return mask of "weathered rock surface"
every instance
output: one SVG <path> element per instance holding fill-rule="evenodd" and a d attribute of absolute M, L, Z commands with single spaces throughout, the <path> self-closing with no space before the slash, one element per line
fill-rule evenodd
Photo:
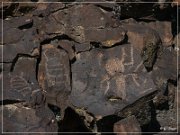
<path fill-rule="evenodd" d="M 71 38 L 80 43 L 86 43 L 90 44 L 90 42 L 98 42 L 102 43 L 102 46 L 109 47 L 122 42 L 124 40 L 126 31 L 121 28 L 114 28 L 112 27 L 117 27 L 116 20 L 112 20 L 112 13 L 106 12 L 95 6 L 90 4 L 86 4 L 82 5 L 79 5 L 68 8 L 70 9 L 61 10 L 45 18 L 42 24 L 39 29 L 40 29 L 40 33 L 43 35 L 48 34 L 48 37 L 53 37 L 58 34 L 63 36 L 63 34 L 67 35 Z M 85 10 L 86 12 L 83 11 Z"/>
<path fill-rule="evenodd" d="M 65 110 L 68 106 L 68 98 L 71 92 L 71 87 L 70 82 L 71 84 L 70 75 L 70 67 L 68 54 L 62 49 L 57 48 L 52 45 L 48 44 L 49 45 L 43 45 L 42 48 L 42 56 L 41 61 L 39 67 L 38 76 L 38 80 L 40 85 L 45 92 L 46 98 L 47 103 L 55 105 L 61 108 L 62 114 L 63 115 Z"/>
<path fill-rule="evenodd" d="M 125 133 L 127 135 L 131 135 L 131 134 L 135 133 L 139 135 L 141 134 L 140 131 L 141 133 L 141 129 L 139 124 L 135 116 L 131 116 L 118 122 L 114 124 L 114 132 L 120 132 L 116 134 L 119 135 L 120 135 Z M 132 132 L 130 133 L 126 133 L 127 132 Z"/>
<path fill-rule="evenodd" d="M 78 54 L 76 62 L 72 66 L 72 90 L 71 97 L 73 105 L 86 108 L 87 110 L 95 115 L 99 115 L 104 116 L 114 114 L 119 108 L 119 110 L 128 105 L 132 103 L 142 97 L 155 91 L 156 88 L 150 76 L 144 69 L 144 67 L 138 50 L 137 50 L 130 44 L 123 45 L 108 49 L 109 50 L 103 49 L 94 49 L 89 52 L 83 52 Z"/>
<path fill-rule="evenodd" d="M 27 3 L 15 3 L 11 0 L 2 0 L 10 3 L 0 3 L 0 22 L 4 29 L 0 28 L 0 59 L 0 76 L 2 92 L 0 94 L 1 98 L 0 102 L 3 110 L 3 131 L 8 132 L 62 132 L 86 132 L 90 133 L 111 132 L 125 132 L 122 134 L 132 134 L 127 131 L 134 132 L 134 131 L 143 132 L 157 132 L 157 134 L 170 131 L 175 133 L 178 128 L 176 115 L 177 117 L 178 94 L 176 93 L 178 85 L 178 54 L 179 48 L 178 44 L 177 17 L 177 5 L 174 3 L 163 3 L 166 1 L 155 1 L 158 3 L 142 3 L 145 1 L 135 0 L 139 3 L 132 3 L 128 0 L 102 0 L 98 2 L 94 0 L 88 1 L 89 3 L 80 3 L 82 0 L 54 0 L 49 3 L 42 3 L 49 0 L 44 0 L 34 1 L 28 0 L 22 1 Z M 51 3 L 55 1 L 59 3 Z"/>
<path fill-rule="evenodd" d="M 129 23 L 131 24 L 124 25 L 124 28 L 128 31 L 127 34 L 128 38 L 128 42 L 129 42 L 135 46 L 135 47 L 141 51 L 141 55 L 143 59 L 143 63 L 146 68 L 148 69 L 152 69 L 156 59 L 158 51 L 160 47 L 161 43 L 161 39 L 158 34 L 157 32 L 150 28 L 141 24 L 133 23 Z"/>
<path fill-rule="evenodd" d="M 7 34 L 17 35 L 15 37 L 8 35 L 5 34 L 4 36 L 6 37 L 9 42 L 6 43 L 8 44 L 2 45 L 0 47 L 1 52 L 3 52 L 3 58 L 2 60 L 2 55 L 0 56 L 1 58 L 1 62 L 13 62 L 14 59 L 17 55 L 22 54 L 26 54 L 32 56 L 37 56 L 38 54 L 39 53 L 33 54 L 34 49 L 39 48 L 39 41 L 35 39 L 34 35 L 35 31 L 35 29 L 31 29 L 24 32 L 17 29 L 11 28 L 7 32 Z M 11 40 L 8 39 L 10 38 Z"/>
<path fill-rule="evenodd" d="M 36 68 L 36 59 L 33 58 L 21 57 L 17 59 L 16 65 L 14 65 L 13 72 L 7 73 L 6 71 L 4 74 L 3 79 L 2 77 L 4 83 L 3 84 L 3 99 L 1 100 L 10 100 L 21 101 L 27 103 L 27 104 L 32 106 L 35 107 L 42 104 L 44 99 L 44 97 L 41 89 L 39 86 L 37 81 L 36 80 L 35 72 Z M 26 67 L 27 65 L 27 68 L 23 68 Z"/>
<path fill-rule="evenodd" d="M 165 48 L 161 53 L 161 57 L 160 55 L 158 59 L 157 58 L 157 63 L 155 64 L 154 69 L 152 72 L 152 77 L 157 87 L 160 91 L 158 95 L 154 98 L 154 102 L 156 106 L 162 105 L 168 101 L 167 94 L 165 93 L 170 93 L 170 91 L 166 89 L 168 89 L 168 81 L 172 80 L 176 81 L 178 77 L 177 72 L 178 71 L 177 66 L 177 52 L 173 50 L 169 50 Z M 175 92 L 174 90 L 173 94 Z"/>
<path fill-rule="evenodd" d="M 177 78 L 177 63 L 178 65 L 177 60 L 177 52 L 173 50 L 170 50 L 165 48 L 161 53 L 161 54 L 157 60 L 156 64 L 155 64 L 153 72 L 152 71 L 153 77 L 158 78 L 158 77 L 165 80 L 171 79 L 172 80 L 176 80 Z M 157 82 L 157 81 L 158 80 L 154 81 Z"/>
<path fill-rule="evenodd" d="M 3 72 L 10 72 L 12 65 L 11 67 L 12 63 L 0 63 L 0 71 Z"/>
<path fill-rule="evenodd" d="M 157 31 L 162 41 L 162 44 L 166 46 L 171 46 L 173 42 L 172 28 L 171 23 L 172 22 L 167 22 L 163 21 L 165 22 L 155 21 L 157 22 L 151 22 L 147 24 L 146 25 Z"/>
<path fill-rule="evenodd" d="M 75 50 L 74 49 L 75 43 L 68 40 L 60 40 L 58 43 L 59 47 L 62 48 L 68 53 L 69 59 L 73 61 L 75 58 Z"/>
<path fill-rule="evenodd" d="M 180 34 L 179 34 L 177 35 L 176 35 L 173 41 L 173 43 L 175 46 L 175 50 L 178 51 L 179 51 L 179 45 L 180 39 L 177 37 L 180 37 Z"/>
<path fill-rule="evenodd" d="M 28 133 L 35 132 L 56 132 L 58 127 L 57 128 L 57 123 L 53 114 L 48 108 L 40 108 L 37 110 L 30 108 L 22 106 L 22 104 L 18 103 L 15 104 L 5 105 L 1 108 L 1 116 L 3 116 L 3 122 L 3 124 L 2 122 L 2 117 L 1 119 L 1 123 L 3 126 L 3 132 L 30 132 Z M 3 115 L 2 114 L 2 108 L 3 110 Z M 1 131 L 2 133 L 2 128 Z"/>

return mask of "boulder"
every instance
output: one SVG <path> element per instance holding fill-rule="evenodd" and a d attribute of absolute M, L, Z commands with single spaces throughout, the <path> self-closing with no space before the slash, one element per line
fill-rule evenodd
<path fill-rule="evenodd" d="M 39 108 L 38 110 L 23 106 L 21 103 L 16 103 L 14 104 L 8 104 L 1 107 L 0 111 L 3 118 L 3 120 L 1 116 L 1 122 L 0 120 L 1 125 L 3 125 L 3 131 L 1 126 L 1 134 L 2 132 L 2 131 L 6 133 L 19 132 L 25 133 L 30 132 L 28 133 L 35 132 L 39 133 L 41 134 L 49 132 L 57 132 L 58 130 L 58 128 L 56 120 L 53 114 L 50 110 L 50 109 L 43 107 L 44 108 Z M 3 110 L 3 114 L 2 112 Z"/>
<path fill-rule="evenodd" d="M 78 54 L 76 62 L 72 64 L 72 83 L 71 102 L 74 106 L 87 108 L 85 109 L 95 115 L 104 117 L 102 116 L 110 115 L 114 114 L 117 110 L 121 110 L 126 106 L 132 103 L 146 95 L 155 92 L 156 88 L 150 76 L 144 68 L 142 60 L 137 49 L 131 44 L 126 44 L 124 45 L 118 46 L 108 49 L 94 49 L 89 52 L 83 52 Z"/>
<path fill-rule="evenodd" d="M 57 106 L 62 109 L 61 110 L 62 116 L 64 116 L 64 112 L 65 110 L 68 106 L 68 98 L 71 92 L 71 88 L 70 69 L 69 58 L 67 53 L 63 49 L 57 48 L 50 44 L 48 44 L 42 46 L 42 52 L 41 61 L 39 65 L 38 74 L 38 80 L 39 84 L 45 92 L 46 100 L 47 103 L 50 104 Z"/>
<path fill-rule="evenodd" d="M 137 120 L 135 116 L 131 116 L 129 117 L 119 121 L 118 122 L 114 124 L 114 132 L 118 135 L 124 134 L 125 135 L 133 135 L 135 132 L 137 135 L 141 135 L 141 129 L 140 125 Z"/>

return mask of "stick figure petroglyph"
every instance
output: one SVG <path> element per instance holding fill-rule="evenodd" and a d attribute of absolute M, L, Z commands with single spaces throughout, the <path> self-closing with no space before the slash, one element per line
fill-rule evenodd
<path fill-rule="evenodd" d="M 139 64 L 136 65 L 135 62 L 136 62 L 134 58 L 134 49 L 131 45 L 129 50 L 131 51 L 127 51 L 126 52 L 125 47 L 122 47 L 121 50 L 121 54 L 120 58 L 115 57 L 115 58 L 108 59 L 105 65 L 105 69 L 108 75 L 101 81 L 101 87 L 103 83 L 104 84 L 107 84 L 107 86 L 105 90 L 104 91 L 104 95 L 108 95 L 107 94 L 110 90 L 109 88 L 111 84 L 114 80 L 116 85 L 116 90 L 113 96 L 115 96 L 114 98 L 125 100 L 127 97 L 126 84 L 127 86 L 126 82 L 129 77 L 131 77 L 133 82 L 130 82 L 137 87 L 141 87 L 142 82 L 143 83 L 146 83 L 147 79 L 141 80 L 139 80 L 139 77 L 137 73 L 140 69 L 143 64 L 142 60 Z M 134 66 L 138 66 L 130 72 L 129 73 L 125 73 L 127 67 L 132 67 Z M 129 61 L 127 61 L 127 58 L 129 58 Z"/>

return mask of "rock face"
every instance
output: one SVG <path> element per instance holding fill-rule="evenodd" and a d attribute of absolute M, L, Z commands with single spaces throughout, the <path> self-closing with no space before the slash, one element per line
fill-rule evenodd
<path fill-rule="evenodd" d="M 172 45 L 173 40 L 172 29 L 171 22 L 162 22 L 156 21 L 158 22 L 151 22 L 147 24 L 149 26 L 153 29 L 157 31 L 162 40 L 163 45 L 170 46 L 168 45 Z"/>
<path fill-rule="evenodd" d="M 19 132 L 35 132 L 43 134 L 47 133 L 56 134 L 64 132 L 100 133 L 104 134 L 104 132 L 129 135 L 133 132 L 140 134 L 144 132 L 157 132 L 158 135 L 162 132 L 174 132 L 178 131 L 177 118 L 178 113 L 177 109 L 179 93 L 177 93 L 179 73 L 178 54 L 179 48 L 178 44 L 177 17 L 177 5 L 174 3 L 165 3 L 158 1 L 160 3 L 144 3 L 144 1 L 138 0 L 134 3 L 128 0 L 115 0 L 117 1 L 102 0 L 99 2 L 93 0 L 86 2 L 78 0 L 70 0 L 66 1 L 54 0 L 50 3 L 46 0 L 33 1 L 27 0 L 20 3 L 10 0 L 2 0 L 5 2 L 0 4 L 0 16 L 1 22 L 0 43 L 1 61 L 0 76 L 2 92 L 0 92 L 1 112 L 2 115 L 0 131 L 4 133 Z"/>
<path fill-rule="evenodd" d="M 62 113 L 64 113 L 63 111 L 66 109 L 68 100 L 68 96 L 69 96 L 71 92 L 70 79 L 70 68 L 69 59 L 68 55 L 64 50 L 56 48 L 52 45 L 48 44 L 50 45 L 44 45 L 42 48 L 42 55 L 41 62 L 39 67 L 38 78 L 40 86 L 42 87 L 45 92 L 46 98 L 47 103 L 52 104 L 58 106 L 62 109 Z"/>
<path fill-rule="evenodd" d="M 1 113 L 3 108 L 3 122 L 4 123 L 0 123 L 4 125 L 3 131 L 6 132 L 52 132 L 56 131 L 58 127 L 53 114 L 48 108 L 41 108 L 36 110 L 34 109 L 22 106 L 20 103 L 16 103 L 18 104 L 6 105 L 4 105 L 2 109 L 1 107 Z M 39 112 L 42 111 L 44 112 Z M 2 118 L 1 121 L 2 122 Z"/>
<path fill-rule="evenodd" d="M 117 110 L 117 108 L 120 109 L 132 103 L 142 97 L 156 90 L 156 88 L 152 80 L 145 69 L 143 72 L 144 67 L 139 53 L 131 44 L 127 44 L 119 46 L 109 49 L 94 49 L 89 52 L 84 52 L 78 55 L 76 62 L 72 66 L 72 95 L 71 93 L 72 102 L 75 106 L 79 106 L 84 107 L 90 112 L 96 115 L 100 115 L 105 116 L 114 114 Z"/>
<path fill-rule="evenodd" d="M 156 59 L 158 51 L 161 45 L 161 39 L 158 34 L 157 32 L 150 28 L 143 25 L 135 24 L 133 23 L 132 25 L 131 23 L 129 24 L 124 26 L 128 31 L 127 33 L 128 37 L 128 41 L 131 43 L 140 50 L 141 50 L 141 53 L 143 61 L 144 66 L 149 70 L 149 69 L 151 70 L 152 69 Z"/>
<path fill-rule="evenodd" d="M 130 116 L 132 117 L 129 117 L 118 122 L 114 124 L 114 132 L 120 132 L 116 134 L 118 135 L 123 134 L 127 132 L 131 132 L 132 133 L 128 133 L 126 134 L 128 135 L 130 135 L 134 133 L 135 131 L 135 133 L 140 135 L 141 129 L 139 124 L 135 116 Z M 122 132 L 124 133 L 121 133 Z"/>
<path fill-rule="evenodd" d="M 36 79 L 35 73 L 36 67 L 36 59 L 33 58 L 19 57 L 14 67 L 13 72 L 9 73 L 4 73 L 3 80 L 4 81 L 3 88 L 3 100 L 16 100 L 25 102 L 35 107 L 37 105 L 41 105 L 44 101 L 43 97 L 44 97 Z M 23 68 L 26 67 L 27 65 L 27 68 Z"/>

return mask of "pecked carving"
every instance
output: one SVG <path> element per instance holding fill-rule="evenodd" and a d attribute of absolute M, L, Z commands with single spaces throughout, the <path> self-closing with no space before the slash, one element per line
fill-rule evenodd
<path fill-rule="evenodd" d="M 126 44 L 119 46 L 107 50 L 101 49 L 92 50 L 89 52 L 82 52 L 75 63 L 72 66 L 72 80 L 73 80 L 72 84 L 71 101 L 74 106 L 85 106 L 89 112 L 91 112 L 96 115 L 109 115 L 113 114 L 118 107 L 120 109 L 137 100 L 143 96 L 152 92 L 156 90 L 155 86 L 152 80 L 150 75 L 146 72 L 145 68 L 141 59 L 140 52 L 130 44 Z M 81 84 L 80 86 L 77 84 Z M 96 57 L 96 59 L 93 58 Z"/>
<path fill-rule="evenodd" d="M 36 73 L 35 75 L 36 65 L 36 60 L 35 58 L 23 57 L 19 57 L 17 61 L 14 66 L 13 71 L 10 73 L 4 73 L 3 80 L 4 80 L 3 89 L 3 99 L 6 100 L 16 100 L 24 102 L 25 104 L 34 108 L 35 107 L 40 106 L 44 104 L 44 97 L 41 88 L 40 88 L 36 79 Z M 25 68 L 23 67 L 27 66 L 27 68 Z"/>
<path fill-rule="evenodd" d="M 30 86 L 25 79 L 19 76 L 15 76 L 14 78 L 13 76 L 10 80 L 11 89 L 16 91 L 20 93 L 22 93 L 23 97 L 24 98 L 30 94 L 32 90 Z"/>
<path fill-rule="evenodd" d="M 68 97 L 71 91 L 70 80 L 70 72 L 69 57 L 67 53 L 63 50 L 55 47 L 52 45 L 48 44 L 42 46 L 42 58 L 41 62 L 39 66 L 38 79 L 40 85 L 43 89 L 45 91 L 46 99 L 47 103 L 55 105 L 61 108 L 62 118 L 64 114 L 64 110 L 68 107 Z"/>

